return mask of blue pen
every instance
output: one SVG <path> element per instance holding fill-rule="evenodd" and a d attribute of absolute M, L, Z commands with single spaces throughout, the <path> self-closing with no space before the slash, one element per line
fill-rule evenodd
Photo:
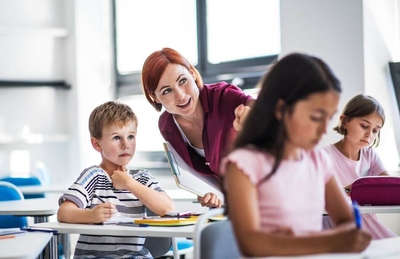
<path fill-rule="evenodd" d="M 353 201 L 352 205 L 353 209 L 355 222 L 357 230 L 361 228 L 362 220 L 358 205 L 359 204 L 355 201 Z"/>

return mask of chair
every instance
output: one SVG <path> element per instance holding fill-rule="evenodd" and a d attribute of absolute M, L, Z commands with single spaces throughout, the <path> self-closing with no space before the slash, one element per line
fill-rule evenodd
<path fill-rule="evenodd" d="M 29 177 L 17 177 L 7 176 L 9 177 L 0 178 L 0 181 L 5 181 L 13 184 L 16 186 L 23 186 L 36 185 L 40 185 L 42 184 L 40 180 L 36 177 L 31 176 Z M 43 194 L 25 194 L 24 197 L 25 199 L 38 198 L 44 198 L 45 196 L 44 192 Z"/>
<path fill-rule="evenodd" d="M 202 215 L 195 227 L 194 246 L 194 259 L 230 259 L 241 258 L 241 254 L 233 231 L 231 221 L 228 219 L 211 223 L 206 223 L 210 217 L 216 216 L 221 214 L 225 211 L 223 208 L 212 209 Z"/>
<path fill-rule="evenodd" d="M 187 253 L 192 253 L 193 249 L 193 241 L 185 238 L 175 238 L 175 241 L 177 245 L 177 248 L 180 259 L 184 259 Z M 171 246 L 168 252 L 159 258 L 163 259 L 172 258 L 173 258 L 173 247 Z"/>
<path fill-rule="evenodd" d="M 173 238 L 169 237 L 146 237 L 145 241 L 144 246 L 150 251 L 154 258 L 166 258 L 173 255 L 173 242 L 175 242 L 178 250 L 178 252 L 181 256 L 185 253 L 192 250 L 191 249 L 193 246 L 193 242 L 190 240 Z M 144 215 L 151 216 L 158 216 L 153 212 L 144 206 Z"/>
<path fill-rule="evenodd" d="M 172 244 L 172 238 L 170 237 L 146 237 L 145 244 L 144 242 L 144 247 L 148 249 L 150 251 L 154 258 L 159 257 L 163 255 L 168 252 Z M 148 216 L 155 216 L 158 214 L 156 214 L 150 210 L 148 208 L 144 207 L 144 214 Z"/>
<path fill-rule="evenodd" d="M 8 182 L 0 181 L 0 201 L 19 200 L 24 199 L 24 198 L 20 190 L 13 184 Z M 27 221 L 27 217 L 23 216 L 1 215 L 0 218 L 0 228 L 16 228 L 25 227 L 28 225 Z"/>

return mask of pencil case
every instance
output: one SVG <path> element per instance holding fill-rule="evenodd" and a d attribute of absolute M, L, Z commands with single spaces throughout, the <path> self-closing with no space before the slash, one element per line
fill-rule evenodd
<path fill-rule="evenodd" d="M 359 178 L 353 182 L 350 195 L 352 201 L 357 201 L 361 205 L 400 205 L 400 177 L 392 176 L 367 176 Z"/>

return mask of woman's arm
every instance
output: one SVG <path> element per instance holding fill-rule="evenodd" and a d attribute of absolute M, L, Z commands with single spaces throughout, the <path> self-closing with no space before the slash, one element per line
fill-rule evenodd
<path fill-rule="evenodd" d="M 233 126 L 236 131 L 240 131 L 242 128 L 245 120 L 248 115 L 255 100 L 249 100 L 247 104 L 246 102 L 246 105 L 240 104 L 242 105 L 237 106 L 234 112 L 235 116 L 235 120 L 233 122 Z"/>
<path fill-rule="evenodd" d="M 370 240 L 370 236 L 361 230 L 357 230 L 351 225 L 346 228 L 342 227 L 334 230 L 314 233 L 301 236 L 290 235 L 290 231 L 274 233 L 269 233 L 261 232 L 261 221 L 258 203 L 257 189 L 250 181 L 248 177 L 234 164 L 230 163 L 227 168 L 226 175 L 226 183 L 229 214 L 233 224 L 235 234 L 242 254 L 246 256 L 296 255 L 335 252 L 359 252 L 364 250 L 368 245 Z M 335 213 L 331 207 L 335 203 L 331 202 L 330 210 L 334 215 L 336 222 L 346 222 L 352 219 L 349 211 L 342 213 Z M 343 203 L 340 209 L 345 209 Z M 338 189 L 337 193 L 343 196 Z M 341 202 L 335 204 L 341 204 Z"/>

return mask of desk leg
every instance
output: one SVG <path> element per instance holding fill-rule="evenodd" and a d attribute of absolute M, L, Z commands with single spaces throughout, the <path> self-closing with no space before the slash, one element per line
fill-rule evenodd
<path fill-rule="evenodd" d="M 47 258 L 54 259 L 58 259 L 58 234 L 53 234 L 53 235 L 49 242 L 42 252 L 39 257 L 41 259 L 49 259 Z"/>
<path fill-rule="evenodd" d="M 34 217 L 34 221 L 35 225 L 37 223 L 43 223 L 48 222 L 48 217 L 46 216 L 36 216 Z"/>
<path fill-rule="evenodd" d="M 50 255 L 51 257 L 49 258 L 53 258 L 58 259 L 59 255 L 58 254 L 58 234 L 54 234 L 51 240 L 50 241 Z"/>
<path fill-rule="evenodd" d="M 65 259 L 70 259 L 71 255 L 70 237 L 70 235 L 66 233 L 64 234 L 59 234 L 60 239 L 60 243 L 61 243 L 63 248 Z"/>
<path fill-rule="evenodd" d="M 179 255 L 177 244 L 176 238 L 174 237 L 172 237 L 172 243 L 173 253 L 173 257 L 174 259 L 178 259 L 180 258 Z"/>

